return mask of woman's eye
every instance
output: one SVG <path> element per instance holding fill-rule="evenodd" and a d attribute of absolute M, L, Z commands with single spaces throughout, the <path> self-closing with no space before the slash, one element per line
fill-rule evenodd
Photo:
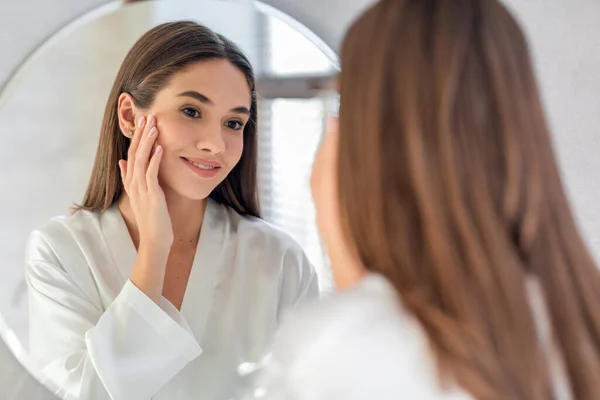
<path fill-rule="evenodd" d="M 187 107 L 182 110 L 184 114 L 185 114 L 190 117 L 195 118 L 201 117 L 199 111 L 193 108 Z"/>
<path fill-rule="evenodd" d="M 226 125 L 229 129 L 236 130 L 240 130 L 242 129 L 244 125 L 242 122 L 234 120 L 230 120 L 232 121 L 227 121 Z"/>

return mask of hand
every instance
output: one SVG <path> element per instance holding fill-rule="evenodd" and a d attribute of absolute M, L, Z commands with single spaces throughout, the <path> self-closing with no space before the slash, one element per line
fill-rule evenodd
<path fill-rule="evenodd" d="M 119 160 L 119 166 L 124 187 L 129 199 L 139 233 L 139 249 L 148 248 L 168 254 L 173 242 L 173 229 L 164 194 L 158 180 L 158 172 L 163 153 L 162 147 L 158 144 L 153 151 L 158 133 L 158 129 L 156 125 L 156 120 L 152 115 L 147 118 L 141 117 L 135 130 L 128 152 L 128 160 Z"/>
<path fill-rule="evenodd" d="M 313 164 L 310 182 L 311 191 L 316 210 L 317 220 L 317 224 L 326 245 L 331 237 L 336 236 L 341 230 L 341 226 L 339 218 L 338 184 L 337 179 L 338 173 L 337 168 L 339 139 L 338 126 L 338 121 L 336 117 L 330 117 L 327 124 L 327 130 L 319 147 L 317 150 Z"/>

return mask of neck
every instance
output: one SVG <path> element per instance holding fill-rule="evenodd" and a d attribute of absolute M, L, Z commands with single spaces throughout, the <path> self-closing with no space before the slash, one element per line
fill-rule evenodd
<path fill-rule="evenodd" d="M 165 188 L 163 188 L 174 234 L 173 247 L 187 247 L 191 246 L 195 248 L 197 244 L 208 200 L 207 199 L 195 200 L 191 200 L 183 197 Z M 123 194 L 118 202 L 118 206 L 129 229 L 130 234 L 134 243 L 137 247 L 139 243 L 139 233 L 131 205 L 127 194 Z"/>
<path fill-rule="evenodd" d="M 174 246 L 190 244 L 197 245 L 208 201 L 207 199 L 196 200 L 192 200 L 183 197 L 171 191 L 165 190 L 165 194 L 167 205 L 171 219 L 174 235 Z"/>

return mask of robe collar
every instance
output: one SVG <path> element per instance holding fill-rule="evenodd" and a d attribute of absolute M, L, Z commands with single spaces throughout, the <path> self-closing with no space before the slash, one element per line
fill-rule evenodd
<path fill-rule="evenodd" d="M 229 213 L 225 207 L 208 198 L 197 247 L 180 311 L 190 326 L 197 340 L 201 339 L 209 315 L 216 286 L 218 272 L 224 259 L 223 252 L 227 246 L 230 229 Z M 137 251 L 129 234 L 127 227 L 116 202 L 102 215 L 102 230 L 111 253 L 121 276 L 123 285 L 128 280 L 137 257 Z"/>

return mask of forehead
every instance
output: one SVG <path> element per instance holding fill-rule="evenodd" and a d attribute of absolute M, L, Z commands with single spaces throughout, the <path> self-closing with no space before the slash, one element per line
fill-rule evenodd
<path fill-rule="evenodd" d="M 197 91 L 212 100 L 216 106 L 222 106 L 231 108 L 243 106 L 250 108 L 250 88 L 247 80 L 243 72 L 227 60 L 211 60 L 194 63 L 172 76 L 167 87 L 162 91 L 166 95 L 176 96 L 181 93 L 188 91 Z"/>

